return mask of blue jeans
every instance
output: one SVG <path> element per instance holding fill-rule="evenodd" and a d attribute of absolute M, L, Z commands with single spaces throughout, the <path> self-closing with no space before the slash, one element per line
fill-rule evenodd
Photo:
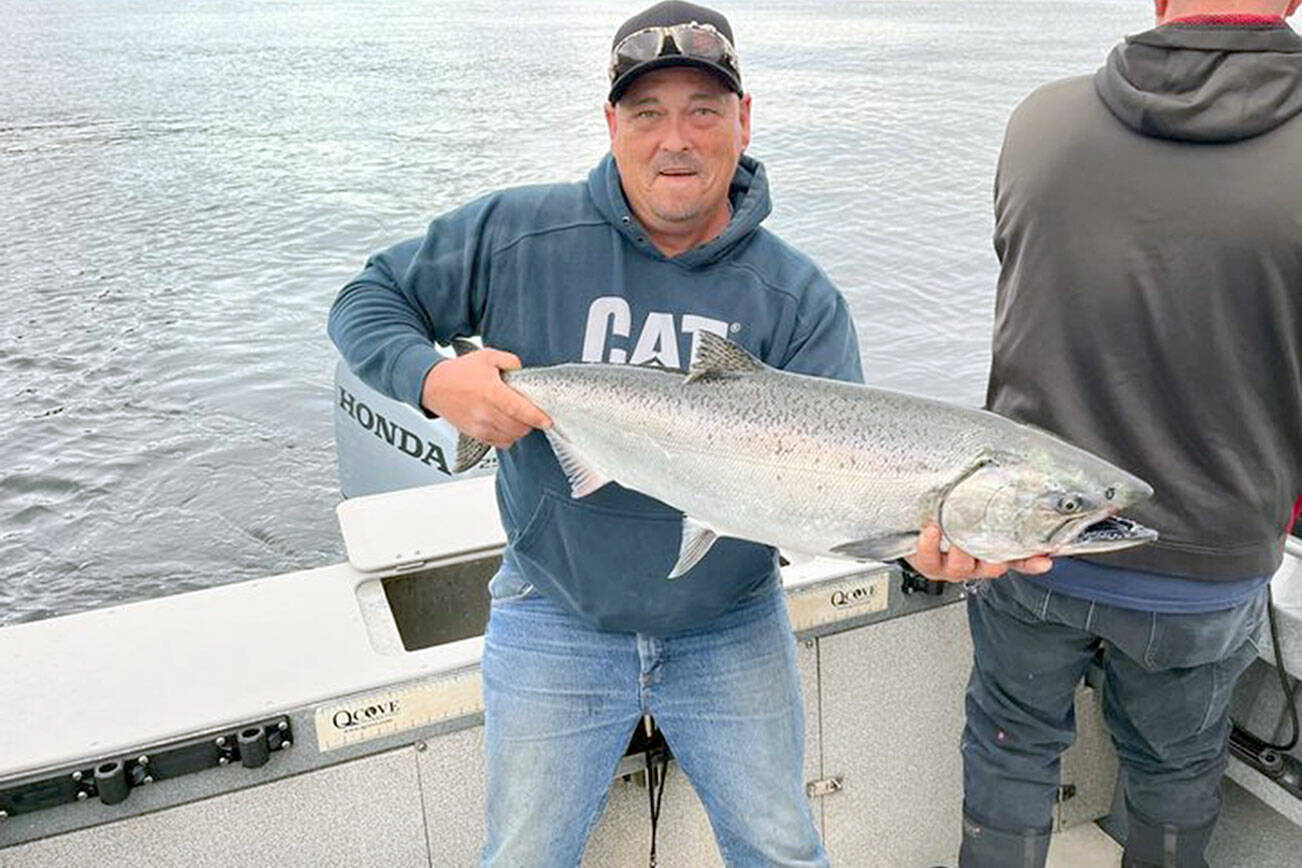
<path fill-rule="evenodd" d="M 1232 609 L 1198 614 L 1163 614 L 1116 607 L 1065 596 L 1012 575 L 980 585 L 967 601 L 975 658 L 966 699 L 967 720 L 962 745 L 964 768 L 964 842 L 959 864 L 967 868 L 1037 868 L 1045 862 L 1054 796 L 1059 783 L 1059 755 L 1075 740 L 1074 692 L 1101 641 L 1105 645 L 1103 711 L 1121 762 L 1130 832 L 1123 864 L 1127 866 L 1205 866 L 1202 851 L 1220 810 L 1229 728 L 1228 705 L 1234 683 L 1257 654 L 1252 638 L 1265 615 L 1266 590 Z"/>
<path fill-rule="evenodd" d="M 483 656 L 487 806 L 487 838 L 481 861 L 487 866 L 576 866 L 602 810 L 617 766 L 642 715 L 652 713 L 675 757 L 705 806 L 724 862 L 731 866 L 826 866 L 827 861 L 803 786 L 803 710 L 792 635 L 780 586 L 769 584 L 710 625 L 662 638 L 598 630 L 534 591 L 493 601 Z"/>

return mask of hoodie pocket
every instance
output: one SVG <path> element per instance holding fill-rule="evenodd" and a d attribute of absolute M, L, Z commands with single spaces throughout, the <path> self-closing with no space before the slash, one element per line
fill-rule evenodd
<path fill-rule="evenodd" d="M 720 615 L 773 574 L 772 550 L 754 543 L 728 539 L 719 541 L 703 561 L 677 581 L 666 578 L 677 558 L 681 534 L 682 514 L 666 509 L 650 510 L 598 504 L 545 490 L 536 510 L 513 545 L 529 583 L 603 629 L 662 635 L 695 626 Z"/>

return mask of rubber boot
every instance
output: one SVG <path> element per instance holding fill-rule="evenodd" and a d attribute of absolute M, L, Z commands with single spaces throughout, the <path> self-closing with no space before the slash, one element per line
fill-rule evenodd
<path fill-rule="evenodd" d="M 1139 817 L 1133 812 L 1128 812 L 1128 831 L 1122 864 L 1123 868 L 1208 868 L 1205 852 L 1216 822 L 1215 818 L 1200 826 L 1193 827 L 1151 823 Z"/>
<path fill-rule="evenodd" d="M 963 833 L 959 859 L 959 868 L 1043 868 L 1046 861 L 1050 842 L 1050 831 L 1018 833 L 995 829 L 978 823 L 965 814 L 963 818 Z"/>

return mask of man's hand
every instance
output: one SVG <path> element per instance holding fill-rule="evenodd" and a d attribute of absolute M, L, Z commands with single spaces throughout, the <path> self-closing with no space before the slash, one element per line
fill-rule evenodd
<path fill-rule="evenodd" d="M 937 525 L 931 524 L 924 528 L 919 537 L 917 553 L 906 558 L 913 568 L 929 579 L 936 581 L 956 582 L 977 579 L 991 579 L 1002 575 L 1010 569 L 1029 574 L 1046 573 L 1052 566 L 1052 560 L 1046 556 L 1037 556 L 1009 562 L 987 562 L 976 559 L 962 550 L 952 547 L 946 553 L 940 550 L 941 533 Z"/>
<path fill-rule="evenodd" d="M 501 379 L 501 371 L 518 370 L 522 364 L 513 353 L 486 348 L 440 362 L 429 371 L 422 387 L 422 403 L 430 411 L 444 418 L 462 433 L 503 450 L 535 428 L 548 428 L 552 423 L 548 416 L 524 397 L 507 386 Z"/>

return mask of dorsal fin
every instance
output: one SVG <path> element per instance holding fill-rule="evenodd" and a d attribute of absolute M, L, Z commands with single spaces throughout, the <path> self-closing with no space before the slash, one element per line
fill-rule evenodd
<path fill-rule="evenodd" d="M 710 331 L 701 330 L 697 333 L 699 342 L 696 356 L 693 360 L 685 382 L 690 383 L 701 379 L 722 378 L 764 371 L 766 367 L 761 361 L 739 345 Z"/>
<path fill-rule="evenodd" d="M 482 348 L 466 338 L 460 337 L 454 337 L 451 342 L 452 347 L 458 357 L 465 355 L 472 352 L 477 351 Z"/>

